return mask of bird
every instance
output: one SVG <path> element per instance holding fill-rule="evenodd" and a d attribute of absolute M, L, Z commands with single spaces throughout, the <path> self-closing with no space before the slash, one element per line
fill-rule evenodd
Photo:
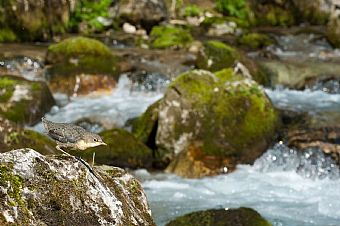
<path fill-rule="evenodd" d="M 56 149 L 67 155 L 71 155 L 65 151 L 61 148 L 68 148 L 76 150 L 84 150 L 88 148 L 103 145 L 107 145 L 98 134 L 93 133 L 88 131 L 81 127 L 70 123 L 58 123 L 47 120 L 44 116 L 41 118 L 44 128 L 46 132 L 49 137 L 56 141 L 57 144 Z"/>

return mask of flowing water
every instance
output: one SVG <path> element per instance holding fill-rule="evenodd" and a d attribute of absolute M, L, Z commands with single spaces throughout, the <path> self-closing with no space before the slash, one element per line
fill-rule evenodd
<path fill-rule="evenodd" d="M 197 210 L 216 208 L 232 208 L 242 206 L 251 207 L 255 209 L 272 222 L 274 226 L 340 226 L 340 184 L 339 169 L 332 160 L 325 156 L 318 150 L 311 149 L 303 153 L 288 148 L 283 144 L 279 143 L 270 149 L 252 165 L 239 165 L 236 171 L 230 174 L 200 179 L 185 179 L 165 173 L 151 174 L 144 170 L 139 170 L 134 172 L 141 180 L 146 192 L 157 225 L 161 226 L 177 216 Z M 128 119 L 136 117 L 142 113 L 151 104 L 162 97 L 165 89 L 169 81 L 158 75 L 149 75 L 141 82 L 123 75 L 120 79 L 116 88 L 108 95 L 65 98 L 61 95 L 55 94 L 58 104 L 47 114 L 47 118 L 53 121 L 68 122 L 75 122 L 84 118 L 88 118 L 103 125 L 123 127 Z M 303 91 L 292 90 L 280 87 L 274 89 L 266 88 L 265 91 L 276 107 L 301 112 L 340 112 L 340 106 L 339 81 L 319 83 Z M 296 50 L 292 37 L 278 39 L 285 48 L 276 47 L 275 51 L 280 57 L 299 56 L 305 51 L 313 48 L 309 47 L 304 49 Z M 308 40 L 319 46 L 315 51 L 307 54 L 310 58 L 324 51 L 332 51 L 325 43 L 310 36 Z M 39 123 L 33 128 L 41 132 L 43 127 Z M 27 77 L 35 77 L 28 73 Z M 11 61 L 8 65 L 14 65 Z M 32 66 L 38 68 L 38 64 Z M 99 127 L 98 131 L 104 128 Z"/>

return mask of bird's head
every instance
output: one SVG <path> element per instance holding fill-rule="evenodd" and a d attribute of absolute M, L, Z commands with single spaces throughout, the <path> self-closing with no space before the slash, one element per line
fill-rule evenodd
<path fill-rule="evenodd" d="M 104 142 L 103 142 L 102 138 L 98 135 L 94 133 L 87 133 L 85 134 L 84 134 L 83 138 L 84 142 L 87 147 L 87 148 L 92 147 L 94 147 L 102 145 L 108 145 Z"/>

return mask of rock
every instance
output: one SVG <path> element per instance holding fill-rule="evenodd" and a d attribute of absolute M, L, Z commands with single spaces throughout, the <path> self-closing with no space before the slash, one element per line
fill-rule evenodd
<path fill-rule="evenodd" d="M 155 0 L 151 1 L 147 0 L 128 0 L 126 1 L 119 1 L 118 8 L 117 17 L 120 18 L 120 21 L 128 22 L 134 25 L 140 25 L 148 31 L 150 31 L 152 27 L 167 19 L 168 14 L 166 6 L 164 0 Z"/>
<path fill-rule="evenodd" d="M 55 44 L 49 46 L 46 59 L 46 62 L 51 65 L 47 72 L 50 77 L 50 86 L 53 91 L 66 93 L 70 95 L 74 93 L 79 94 L 86 94 L 91 92 L 103 90 L 110 91 L 116 84 L 119 73 L 119 69 L 117 64 L 118 58 L 113 55 L 108 47 L 99 41 L 93 39 L 82 37 L 74 37 L 63 40 L 59 43 Z"/>
<path fill-rule="evenodd" d="M 149 106 L 147 110 L 139 117 L 133 121 L 132 126 L 132 132 L 134 136 L 149 147 L 153 149 L 155 148 L 154 137 L 157 130 L 158 116 L 159 107 L 160 101 L 158 101 L 153 104 Z"/>
<path fill-rule="evenodd" d="M 17 126 L 13 123 L 6 119 L 0 118 L 0 152 L 6 152 L 14 149 L 25 148 L 30 147 L 36 150 L 40 153 L 45 155 L 47 154 L 51 154 L 60 153 L 55 148 L 56 144 L 51 140 L 45 136 L 37 132 L 28 129 L 24 129 Z"/>
<path fill-rule="evenodd" d="M 300 62 L 294 59 L 294 61 L 284 60 L 265 60 L 259 61 L 260 66 L 262 66 L 265 70 L 269 74 L 272 86 L 278 85 L 282 85 L 290 88 L 297 89 L 303 89 L 307 86 L 309 86 L 312 81 L 320 80 L 320 81 L 328 78 L 339 79 L 339 74 L 340 68 L 338 63 L 326 62 L 306 61 Z"/>
<path fill-rule="evenodd" d="M 218 41 L 208 41 L 203 44 L 203 48 L 201 48 L 197 55 L 196 63 L 195 64 L 197 68 L 202 69 L 208 70 L 214 72 L 230 67 L 236 64 L 237 66 L 240 62 L 244 66 L 246 70 L 248 70 L 253 79 L 259 83 L 263 85 L 268 85 L 269 81 L 268 77 L 267 72 L 264 67 L 258 64 L 253 60 L 248 57 L 236 49 L 222 42 Z"/>
<path fill-rule="evenodd" d="M 269 36 L 265 34 L 255 33 L 247 33 L 249 34 L 245 34 L 239 37 L 238 42 L 239 44 L 244 46 L 248 48 L 249 49 L 254 50 L 268 46 L 274 44 L 274 40 Z"/>
<path fill-rule="evenodd" d="M 265 1 L 260 2 L 255 0 L 249 0 L 248 2 L 252 12 L 253 12 L 256 19 L 255 23 L 258 25 L 281 26 L 290 26 L 296 24 L 296 19 L 294 13 L 294 6 L 292 5 L 290 0 L 283 0 L 277 1 L 273 0 Z"/>
<path fill-rule="evenodd" d="M 71 11 L 74 7 L 75 0 L 58 0 L 54 1 L 46 0 L 31 0 L 23 1 L 16 0 L 12 1 L 0 1 L 0 14 L 3 16 L 0 20 L 0 27 L 3 28 L 1 33 L 6 31 L 7 41 L 14 41 L 14 36 L 23 41 L 49 40 L 54 34 L 60 34 L 66 31 L 70 16 Z"/>
<path fill-rule="evenodd" d="M 32 125 L 39 121 L 44 114 L 50 110 L 55 103 L 55 101 L 47 85 L 43 82 L 35 82 L 26 80 L 22 78 L 8 75 L 6 76 L 0 76 L 0 115 L 5 118 L 17 123 L 24 124 Z"/>
<path fill-rule="evenodd" d="M 312 1 L 306 0 L 292 0 L 293 4 L 297 10 L 297 15 L 301 18 L 299 19 L 307 22 L 311 24 L 320 25 L 325 25 L 329 19 L 331 13 L 332 5 L 335 1 L 321 0 L 316 0 Z"/>
<path fill-rule="evenodd" d="M 84 151 L 73 151 L 69 152 L 76 156 L 80 156 L 88 161 L 92 161 L 93 152 L 96 152 L 95 159 L 95 163 L 98 164 L 112 165 L 113 166 L 133 168 L 149 168 L 153 161 L 152 150 L 147 147 L 140 141 L 136 139 L 133 135 L 126 131 L 121 129 L 114 129 L 105 131 L 98 133 L 109 146 L 100 146 L 95 148 L 91 148 Z"/>
<path fill-rule="evenodd" d="M 94 168 L 95 177 L 79 160 L 66 156 L 43 156 L 31 149 L 21 149 L 1 154 L 0 155 L 0 191 L 2 199 L 0 203 L 1 225 L 99 225 L 137 225 L 154 226 L 154 225 L 144 192 L 139 182 L 120 168 Z"/>
<path fill-rule="evenodd" d="M 181 28 L 170 26 L 156 26 L 151 29 L 150 37 L 152 41 L 151 46 L 154 48 L 159 49 L 163 49 L 171 47 L 185 47 L 192 42 L 193 39 L 190 33 L 186 30 Z"/>
<path fill-rule="evenodd" d="M 170 221 L 166 226 L 216 226 L 270 226 L 272 225 L 266 220 L 256 211 L 250 208 L 241 207 L 236 209 L 214 209 L 194 212 L 178 217 L 174 220 Z"/>
<path fill-rule="evenodd" d="M 333 46 L 338 48 L 340 47 L 340 43 L 339 39 L 340 35 L 340 21 L 339 17 L 340 13 L 339 9 L 340 3 L 338 3 L 334 2 L 331 8 L 331 15 L 329 21 L 327 25 L 326 34 L 326 36 L 328 40 Z"/>
<path fill-rule="evenodd" d="M 199 69 L 203 69 L 215 72 L 232 66 L 233 65 L 235 61 L 240 59 L 240 53 L 234 48 L 222 42 L 218 41 L 208 41 L 204 43 L 203 42 L 203 47 L 199 52 L 197 58 L 196 65 Z"/>
<path fill-rule="evenodd" d="M 239 163 L 251 163 L 265 151 L 274 135 L 278 120 L 277 114 L 263 90 L 253 80 L 234 74 L 232 69 L 226 69 L 214 74 L 203 70 L 195 70 L 180 75 L 169 87 L 159 105 L 158 124 L 156 138 L 157 151 L 163 161 L 172 161 L 168 170 L 182 176 L 194 177 L 218 174 L 222 168 L 226 167 L 231 170 Z M 186 161 L 186 169 L 191 168 L 190 171 L 181 171 L 179 162 Z M 181 159 L 182 155 L 190 156 L 190 158 Z"/>

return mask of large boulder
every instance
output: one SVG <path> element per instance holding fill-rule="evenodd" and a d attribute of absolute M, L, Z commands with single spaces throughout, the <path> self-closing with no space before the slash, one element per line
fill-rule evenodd
<path fill-rule="evenodd" d="M 0 192 L 2 198 L 0 202 L 0 225 L 7 225 L 114 225 L 118 226 L 135 225 L 155 226 L 154 225 L 144 192 L 139 182 L 120 168 L 94 168 L 94 172 L 90 172 L 84 164 L 74 158 L 65 156 L 43 156 L 31 149 L 21 149 L 1 154 L 0 155 Z"/>
<path fill-rule="evenodd" d="M 338 48 L 340 47 L 340 43 L 339 39 L 340 35 L 340 18 L 339 20 L 340 13 L 339 6 L 340 8 L 340 3 L 333 0 L 331 8 L 331 13 L 329 21 L 327 25 L 326 34 L 328 40 L 333 46 Z"/>
<path fill-rule="evenodd" d="M 89 161 L 92 161 L 93 152 L 95 152 L 95 163 L 100 164 L 111 165 L 119 167 L 138 168 L 147 168 L 151 166 L 153 159 L 152 152 L 153 151 L 127 131 L 120 129 L 112 129 L 110 130 L 104 131 L 99 134 L 108 145 L 92 148 L 82 151 L 71 151 L 72 154 L 79 156 Z"/>
<path fill-rule="evenodd" d="M 129 0 L 125 1 L 120 1 L 118 5 L 118 10 L 117 15 L 120 19 L 120 20 L 128 22 L 134 25 L 139 25 L 148 30 L 151 30 L 152 27 L 167 19 L 168 15 L 167 8 L 164 0 L 155 0 L 151 1 L 147 0 Z"/>
<path fill-rule="evenodd" d="M 115 86 L 119 73 L 119 68 L 117 64 L 118 58 L 111 53 L 110 49 L 101 42 L 93 39 L 82 37 L 74 37 L 63 40 L 59 43 L 50 45 L 47 52 L 46 63 L 52 65 L 48 68 L 47 72 L 50 77 L 50 86 L 52 91 L 65 93 L 70 95 L 73 94 L 86 94 L 95 91 L 106 90 L 110 90 Z"/>
<path fill-rule="evenodd" d="M 7 41 L 13 41 L 13 37 L 17 36 L 21 40 L 29 41 L 36 40 L 46 40 L 50 39 L 52 35 L 65 32 L 67 28 L 71 12 L 74 7 L 76 0 L 58 0 L 54 1 L 48 0 L 28 0 L 26 1 L 15 0 L 11 1 L 0 1 L 0 16 L 1 14 L 0 23 L 0 37 L 6 30 L 7 36 Z"/>
<path fill-rule="evenodd" d="M 39 133 L 32 130 L 26 129 L 19 127 L 12 122 L 6 119 L 0 118 L 0 123 L 1 127 L 0 134 L 0 152 L 6 152 L 14 149 L 25 148 L 29 147 L 33 148 L 42 154 L 48 154 L 61 153 L 55 149 L 56 144 L 51 140 L 47 137 Z"/>
<path fill-rule="evenodd" d="M 49 111 L 51 107 L 56 103 L 48 87 L 44 82 L 30 81 L 26 80 L 22 78 L 8 75 L 9 76 L 0 76 L 0 115 L 4 118 L 6 118 L 16 123 L 32 125 L 39 121 L 44 114 Z"/>
<path fill-rule="evenodd" d="M 236 209 L 214 209 L 194 212 L 178 217 L 174 220 L 170 221 L 166 226 L 187 226 L 191 225 L 198 226 L 271 226 L 271 224 L 266 220 L 256 211 L 250 208 L 241 207 Z"/>
<path fill-rule="evenodd" d="M 278 121 L 278 116 L 271 103 L 262 89 L 256 82 L 239 74 L 234 74 L 233 69 L 226 69 L 215 74 L 202 70 L 195 70 L 180 75 L 169 87 L 159 105 L 158 121 L 156 139 L 157 151 L 163 161 L 172 161 L 167 170 L 188 177 L 197 177 L 218 174 L 222 168 L 234 169 L 237 163 L 251 163 L 264 152 L 273 137 Z"/>

